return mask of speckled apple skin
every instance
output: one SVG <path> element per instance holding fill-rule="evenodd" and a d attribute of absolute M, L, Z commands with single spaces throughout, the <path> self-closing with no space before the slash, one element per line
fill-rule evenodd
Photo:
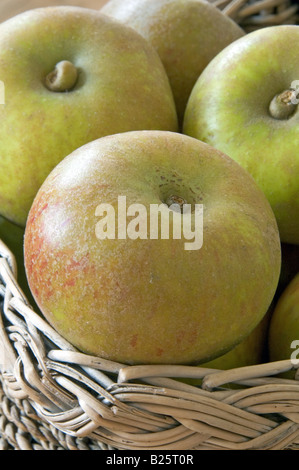
<path fill-rule="evenodd" d="M 226 16 L 215 6 L 208 2 L 196 0 L 110 0 L 102 7 L 101 12 L 113 17 L 130 26 L 146 38 L 157 51 L 168 75 L 174 96 L 180 124 L 182 124 L 184 113 L 188 98 L 197 79 L 209 62 L 226 46 L 245 34 L 239 25 L 230 18 Z"/>
<path fill-rule="evenodd" d="M 81 147 L 66 158 L 53 170 L 39 190 L 29 214 L 25 234 L 25 266 L 30 287 L 40 309 L 52 325 L 77 348 L 87 353 L 129 364 L 150 363 L 193 363 L 219 355 L 239 342 L 259 323 L 270 305 L 278 282 L 280 267 L 280 243 L 276 221 L 267 200 L 250 175 L 235 162 L 220 152 L 195 139 L 172 132 L 152 131 L 137 131 L 105 137 Z M 133 203 L 142 203 L 149 209 L 150 204 L 161 204 L 173 192 L 190 203 L 204 204 L 203 247 L 198 250 L 188 251 L 184 249 L 185 239 L 130 239 L 98 240 L 94 230 L 99 219 L 95 215 L 96 207 L 101 203 L 110 203 L 117 209 L 118 195 L 127 196 L 127 206 Z"/>
<path fill-rule="evenodd" d="M 273 308 L 272 303 L 270 308 L 259 324 L 254 329 L 249 335 L 234 347 L 223 355 L 217 357 L 208 362 L 200 363 L 197 366 L 215 370 L 226 370 L 255 365 L 265 363 L 268 359 L 267 341 L 269 325 Z M 188 384 L 200 386 L 202 385 L 202 379 L 188 378 L 179 378 L 179 380 Z M 229 388 L 239 388 L 237 385 L 230 383 Z"/>
<path fill-rule="evenodd" d="M 270 361 L 278 361 L 291 359 L 292 352 L 296 354 L 294 359 L 299 359 L 298 344 L 294 347 L 291 347 L 293 341 L 299 341 L 299 273 L 297 273 L 285 288 L 278 300 L 272 316 L 269 331 L 269 337 L 268 341 Z M 287 377 L 292 378 L 295 376 L 295 370 L 284 373 Z"/>
<path fill-rule="evenodd" d="M 184 123 L 184 133 L 197 138 L 221 150 L 242 165 L 254 178 L 269 200 L 277 220 L 282 242 L 294 244 L 299 244 L 299 110 L 287 120 L 273 119 L 269 113 L 269 105 L 273 97 L 291 86 L 292 82 L 299 79 L 298 43 L 299 39 L 299 26 L 285 25 L 261 29 L 247 35 L 225 48 L 207 67 L 195 85 L 187 106 Z"/>
<path fill-rule="evenodd" d="M 0 214 L 23 226 L 36 193 L 46 177 L 56 164 L 77 148 L 88 142 L 105 135 L 133 130 L 152 129 L 177 131 L 177 117 L 173 96 L 166 73 L 156 51 L 136 32 L 94 10 L 78 7 L 61 6 L 40 8 L 28 11 L 8 20 L 0 25 L 0 78 L 5 84 L 5 105 L 0 105 Z M 44 79 L 60 60 L 69 60 L 79 69 L 79 77 L 73 91 L 60 93 L 47 90 Z"/>

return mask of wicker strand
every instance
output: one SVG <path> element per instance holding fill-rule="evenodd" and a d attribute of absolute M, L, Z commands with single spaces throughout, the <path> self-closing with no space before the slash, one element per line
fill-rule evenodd
<path fill-rule="evenodd" d="M 247 33 L 263 27 L 282 24 L 298 24 L 299 20 L 299 6 L 297 1 L 285 0 L 208 0 L 217 7 L 227 16 L 228 16 L 238 23 Z"/>

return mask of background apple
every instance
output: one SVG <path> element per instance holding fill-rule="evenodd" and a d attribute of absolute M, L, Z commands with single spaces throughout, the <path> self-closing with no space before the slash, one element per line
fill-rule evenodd
<path fill-rule="evenodd" d="M 218 8 L 208 2 L 200 0 L 110 0 L 101 8 L 102 12 L 115 18 L 132 27 L 146 38 L 158 52 L 169 78 L 176 104 L 180 123 L 182 123 L 186 104 L 192 89 L 198 77 L 209 62 L 226 46 L 246 33 L 231 19 L 223 14 Z"/>
<path fill-rule="evenodd" d="M 225 370 L 253 365 L 262 363 L 268 360 L 267 354 L 266 341 L 267 339 L 269 323 L 271 318 L 272 308 L 270 307 L 264 317 L 249 335 L 240 343 L 225 354 L 214 359 L 213 360 L 200 365 L 200 367 L 204 367 Z"/>
<path fill-rule="evenodd" d="M 0 21 L 3 21 L 27 10 L 37 8 L 51 6 L 59 6 L 63 5 L 84 7 L 87 8 L 98 9 L 104 5 L 108 0 L 21 0 L 2 0 L 0 4 Z"/>
<path fill-rule="evenodd" d="M 286 102 L 279 102 L 284 90 L 289 90 L 293 82 L 299 79 L 298 43 L 299 39 L 299 27 L 294 25 L 285 25 L 264 28 L 246 35 L 230 45 L 217 55 L 206 68 L 194 87 L 187 106 L 184 123 L 184 133 L 202 140 L 219 149 L 235 160 L 250 172 L 268 199 L 276 216 L 282 243 L 299 244 L 299 114 L 297 105 L 289 105 L 290 96 L 286 92 L 285 97 L 289 96 Z M 273 102 L 276 109 L 280 116 L 273 117 Z M 283 108 L 287 109 L 288 118 L 285 114 Z"/>
<path fill-rule="evenodd" d="M 281 295 L 277 303 L 271 319 L 268 342 L 270 361 L 277 361 L 291 358 L 292 353 L 295 353 L 295 359 L 299 360 L 299 271 L 285 289 Z M 296 374 L 294 370 L 283 374 L 283 376 L 291 378 Z M 297 341 L 297 345 L 292 348 L 292 341 Z"/>
<path fill-rule="evenodd" d="M 136 32 L 94 10 L 83 8 L 62 6 L 36 9 L 27 11 L 8 20 L 0 25 L 0 78 L 5 86 L 5 105 L 0 105 L 0 214 L 21 225 L 25 225 L 28 212 L 37 191 L 47 175 L 60 160 L 81 145 L 104 135 L 138 129 L 163 129 L 173 131 L 177 129 L 177 118 L 172 93 L 166 73 L 156 51 Z M 46 80 L 50 75 L 51 81 Z"/>
<path fill-rule="evenodd" d="M 276 222 L 269 203 L 250 175 L 239 165 L 225 155 L 200 141 L 177 133 L 161 131 L 137 131 L 108 136 L 82 146 L 56 166 L 39 190 L 28 217 L 25 235 L 25 264 L 30 287 L 40 309 L 57 330 L 82 351 L 125 363 L 187 363 L 203 361 L 224 353 L 245 338 L 256 326 L 265 314 L 275 293 L 280 269 L 280 241 Z M 165 204 L 169 197 L 181 198 L 195 208 L 194 204 L 204 204 L 203 247 L 197 250 L 185 250 L 185 238 L 172 238 L 173 224 L 170 228 L 170 239 L 97 239 L 95 229 L 99 218 L 95 215 L 98 204 L 109 203 L 118 211 L 118 198 L 122 195 L 127 197 L 127 207 L 134 203 L 145 205 L 149 214 L 151 204 Z"/>

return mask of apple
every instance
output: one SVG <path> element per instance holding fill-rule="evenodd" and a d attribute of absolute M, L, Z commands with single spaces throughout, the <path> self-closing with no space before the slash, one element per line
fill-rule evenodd
<path fill-rule="evenodd" d="M 199 367 L 221 370 L 226 370 L 260 364 L 268 361 L 267 339 L 269 324 L 273 307 L 273 301 L 266 314 L 253 331 L 238 344 L 226 353 L 215 358 L 207 362 L 198 364 Z M 176 378 L 175 379 L 193 386 L 202 385 L 202 379 L 190 378 Z M 234 388 L 238 385 L 230 384 L 230 388 Z"/>
<path fill-rule="evenodd" d="M 279 298 L 275 308 L 270 322 L 268 343 L 270 361 L 278 361 L 287 359 L 291 359 L 299 365 L 299 270 L 298 272 L 289 283 Z M 294 377 L 296 371 L 292 370 L 291 371 L 284 373 L 283 376 L 290 378 Z"/>
<path fill-rule="evenodd" d="M 133 28 L 146 38 L 157 51 L 168 75 L 175 99 L 179 120 L 181 125 L 188 98 L 198 77 L 209 62 L 226 46 L 245 34 L 241 27 L 231 19 L 223 14 L 217 7 L 205 1 L 199 0 L 127 0 L 110 0 L 101 8 L 102 12 L 119 20 Z"/>
<path fill-rule="evenodd" d="M 194 86 L 186 110 L 183 132 L 207 143 L 224 152 L 244 167 L 253 177 L 268 199 L 277 219 L 282 243 L 299 244 L 299 115 L 297 103 L 297 84 L 299 85 L 299 66 L 297 51 L 299 36 L 299 27 L 295 25 L 281 25 L 261 29 L 248 34 L 225 48 L 210 62 Z"/>
<path fill-rule="evenodd" d="M 0 78 L 5 88 L 5 105 L 0 105 L 0 214 L 19 225 L 25 226 L 27 216 L 37 191 L 44 180 L 57 163 L 74 150 L 86 143 L 106 135 L 133 130 L 153 129 L 173 131 L 177 130 L 177 117 L 172 93 L 167 76 L 158 54 L 147 41 L 132 29 L 92 9 L 66 6 L 33 9 L 20 14 L 0 24 Z"/>
<path fill-rule="evenodd" d="M 73 152 L 54 168 L 38 191 L 27 220 L 24 245 L 26 273 L 31 291 L 42 313 L 58 332 L 83 352 L 128 364 L 149 363 L 191 363 L 210 359 L 233 347 L 249 334 L 263 318 L 274 296 L 280 269 L 280 241 L 276 221 L 269 203 L 250 175 L 239 165 L 221 152 L 197 140 L 178 133 L 163 131 L 133 131 L 104 137 L 87 144 Z M 153 215 L 158 207 L 160 211 L 161 224 Z M 187 230 L 189 221 L 194 232 Z M 168 237 L 165 228 L 168 216 Z M 125 205 L 120 203 L 120 198 L 125 198 Z"/>
<path fill-rule="evenodd" d="M 200 364 L 200 367 L 204 367 L 225 370 L 259 364 L 267 360 L 267 350 L 266 343 L 270 319 L 271 317 L 272 303 L 266 314 L 263 318 L 250 334 L 240 343 L 223 355 L 216 358 L 206 363 Z"/>

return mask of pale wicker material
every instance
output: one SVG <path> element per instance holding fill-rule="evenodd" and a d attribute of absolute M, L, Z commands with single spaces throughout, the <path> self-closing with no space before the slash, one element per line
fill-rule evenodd
<path fill-rule="evenodd" d="M 225 14 L 235 20 L 247 33 L 263 27 L 282 24 L 298 24 L 299 18 L 299 11 L 298 0 L 232 0 L 208 0 L 220 9 Z"/>
<path fill-rule="evenodd" d="M 230 449 L 237 450 L 260 449 L 299 449 L 299 380 L 280 379 L 277 374 L 294 368 L 290 360 L 224 371 L 189 366 L 161 365 L 128 366 L 80 353 L 64 339 L 37 313 L 29 306 L 16 281 L 16 267 L 13 255 L 0 240 L 0 290 L 1 312 L 0 330 L 2 366 L 0 396 L 0 448 L 29 450 L 33 449 L 100 450 L 118 449 L 135 450 L 179 450 Z M 179 377 L 202 379 L 201 386 L 191 385 L 175 380 Z M 238 384 L 237 388 L 232 388 L 231 383 Z"/>

